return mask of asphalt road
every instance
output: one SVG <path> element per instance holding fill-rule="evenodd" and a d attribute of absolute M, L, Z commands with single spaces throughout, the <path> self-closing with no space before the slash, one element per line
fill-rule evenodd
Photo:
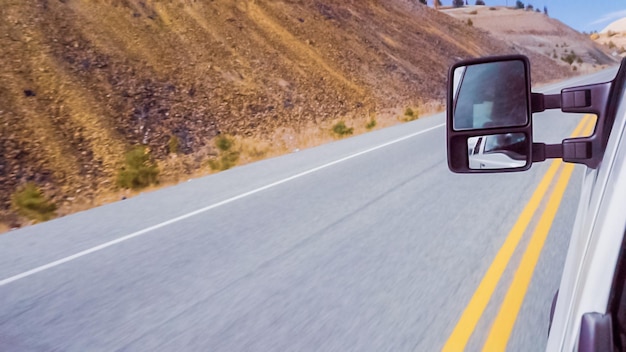
<path fill-rule="evenodd" d="M 442 114 L 237 168 L 0 236 L 0 351 L 433 351 L 442 349 L 478 285 L 550 164 L 537 163 L 526 173 L 479 175 L 456 175 L 449 172 L 446 163 L 444 118 Z M 577 166 L 561 203 L 518 316 L 508 346 L 512 351 L 538 351 L 545 347 L 550 303 L 558 285 L 575 213 L 583 167 Z M 467 350 L 481 349 L 528 240 L 526 235 L 516 250 L 467 345 Z M 535 141 L 557 142 L 571 134 L 582 116 L 547 112 L 535 116 Z M 615 70 L 539 89 L 551 91 L 568 85 L 610 80 Z"/>

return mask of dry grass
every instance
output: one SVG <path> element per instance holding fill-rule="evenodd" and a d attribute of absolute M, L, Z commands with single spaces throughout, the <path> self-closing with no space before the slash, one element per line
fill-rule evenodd
<path fill-rule="evenodd" d="M 402 116 L 407 108 L 400 107 L 381 111 L 376 114 L 372 113 L 354 118 L 339 118 L 319 124 L 311 123 L 297 131 L 292 128 L 282 128 L 274 132 L 269 138 L 245 137 L 232 137 L 233 143 L 232 148 L 240 153 L 237 166 L 310 148 L 334 141 L 336 137 L 331 130 L 333 125 L 342 120 L 354 128 L 354 135 L 360 134 L 397 125 L 405 122 L 398 116 Z M 100 193 L 93 199 L 75 199 L 60 205 L 56 215 L 62 216 L 136 196 L 140 194 L 150 192 L 218 172 L 207 167 L 199 167 L 199 165 L 207 165 L 208 160 L 215 157 L 215 151 L 207 149 L 201 153 L 190 155 L 171 154 L 167 159 L 158 162 L 159 171 L 161 169 L 159 185 L 152 185 L 140 190 L 110 190 Z M 441 102 L 432 102 L 419 105 L 420 117 L 426 116 L 443 111 L 445 105 Z M 8 231 L 9 227 L 0 223 L 0 233 Z M 377 121 L 373 128 L 366 128 L 371 121 Z"/>
<path fill-rule="evenodd" d="M 11 228 L 7 224 L 3 223 L 0 222 L 0 234 L 8 232 Z"/>

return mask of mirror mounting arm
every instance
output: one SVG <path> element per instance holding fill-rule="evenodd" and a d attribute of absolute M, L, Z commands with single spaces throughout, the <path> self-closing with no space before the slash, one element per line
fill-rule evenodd
<path fill-rule="evenodd" d="M 541 112 L 545 111 L 547 109 L 552 109 L 561 108 L 561 94 L 551 94 L 545 95 L 541 93 L 531 93 L 531 107 L 532 113 Z"/>
<path fill-rule="evenodd" d="M 580 113 L 595 114 L 598 118 L 592 135 L 585 137 L 566 138 L 561 144 L 547 145 L 540 143 L 533 143 L 533 162 L 544 161 L 549 158 L 561 158 L 566 162 L 585 164 L 591 168 L 596 168 L 601 161 L 613 120 L 607 110 L 607 102 L 614 82 L 608 82 L 562 89 L 561 94 L 554 94 L 546 95 L 538 93 L 532 93 L 531 98 L 532 113 L 541 112 L 547 109 L 554 109 L 558 108 L 567 113 Z"/>
<path fill-rule="evenodd" d="M 542 162 L 547 159 L 556 158 L 563 158 L 564 152 L 562 144 L 554 144 L 536 143 L 532 143 L 532 162 Z"/>

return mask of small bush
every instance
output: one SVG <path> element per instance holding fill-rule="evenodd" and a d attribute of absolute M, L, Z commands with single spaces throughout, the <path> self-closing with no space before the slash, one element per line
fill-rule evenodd
<path fill-rule="evenodd" d="M 212 170 L 219 170 L 221 171 L 229 169 L 237 165 L 240 155 L 240 151 L 234 149 L 235 145 L 235 141 L 230 137 L 226 135 L 219 135 L 215 140 L 215 145 L 220 152 L 218 158 L 215 160 L 210 160 L 209 165 Z"/>
<path fill-rule="evenodd" d="M 31 220 L 38 222 L 46 221 L 52 219 L 56 214 L 57 206 L 45 197 L 40 188 L 35 183 L 29 182 L 20 189 L 18 189 L 12 196 L 12 205 L 19 214 Z"/>
<path fill-rule="evenodd" d="M 177 154 L 179 151 L 180 141 L 178 137 L 174 135 L 172 135 L 169 140 L 168 143 L 168 150 L 170 154 Z"/>
<path fill-rule="evenodd" d="M 498 9 L 494 7 L 489 7 L 489 10 L 494 11 Z"/>
<path fill-rule="evenodd" d="M 578 57 L 573 50 L 566 56 L 561 57 L 561 59 L 571 65 L 578 59 L 579 59 Z"/>
<path fill-rule="evenodd" d="M 468 19 L 467 24 L 469 26 L 473 26 L 473 21 L 470 19 Z"/>
<path fill-rule="evenodd" d="M 409 107 L 405 109 L 404 116 L 404 121 L 411 121 L 416 120 L 419 116 L 419 114 Z"/>
<path fill-rule="evenodd" d="M 155 163 L 152 159 L 148 149 L 144 146 L 137 146 L 125 154 L 125 165 L 119 172 L 117 178 L 117 185 L 122 188 L 133 189 L 139 189 L 144 188 L 152 184 L 158 183 L 158 175 L 159 171 Z"/>
<path fill-rule="evenodd" d="M 343 121 L 341 121 L 337 123 L 332 127 L 332 132 L 341 137 L 344 136 L 353 134 L 353 129 L 352 127 L 348 128 Z"/>
<path fill-rule="evenodd" d="M 473 15 L 477 15 L 478 11 L 477 13 L 477 10 L 472 10 L 474 11 L 471 11 L 467 14 Z"/>
<path fill-rule="evenodd" d="M 229 151 L 234 145 L 234 140 L 228 136 L 226 135 L 221 135 L 216 138 L 215 143 L 216 147 L 221 151 L 226 152 L 224 151 Z"/>
<path fill-rule="evenodd" d="M 609 41 L 608 45 L 609 49 L 614 49 L 616 46 L 614 42 L 613 41 Z"/>
<path fill-rule="evenodd" d="M 229 169 L 235 166 L 239 159 L 240 153 L 236 151 L 233 151 L 221 154 L 217 160 L 210 160 L 209 165 L 212 170 L 221 171 Z"/>
<path fill-rule="evenodd" d="M 370 130 L 375 127 L 377 123 L 375 119 L 371 119 L 366 125 L 367 126 L 365 126 L 367 130 Z"/>

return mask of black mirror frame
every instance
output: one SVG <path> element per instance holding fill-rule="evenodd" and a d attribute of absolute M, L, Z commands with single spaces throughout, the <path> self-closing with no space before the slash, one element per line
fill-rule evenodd
<path fill-rule="evenodd" d="M 494 56 L 460 61 L 451 66 L 448 72 L 447 103 L 447 115 L 446 119 L 447 133 L 447 142 L 448 164 L 450 170 L 456 173 L 485 173 L 516 172 L 528 170 L 531 167 L 533 159 L 533 152 L 531 90 L 530 63 L 527 57 L 522 55 L 508 55 L 506 56 Z M 454 102 L 454 70 L 460 67 L 503 61 L 520 61 L 524 64 L 526 84 L 527 120 L 526 124 L 522 126 L 508 127 L 500 127 L 466 130 L 453 130 Z M 528 153 L 526 163 L 523 167 L 494 169 L 469 169 L 469 157 L 467 149 L 467 139 L 473 137 L 507 133 L 523 133 L 526 137 Z"/>

